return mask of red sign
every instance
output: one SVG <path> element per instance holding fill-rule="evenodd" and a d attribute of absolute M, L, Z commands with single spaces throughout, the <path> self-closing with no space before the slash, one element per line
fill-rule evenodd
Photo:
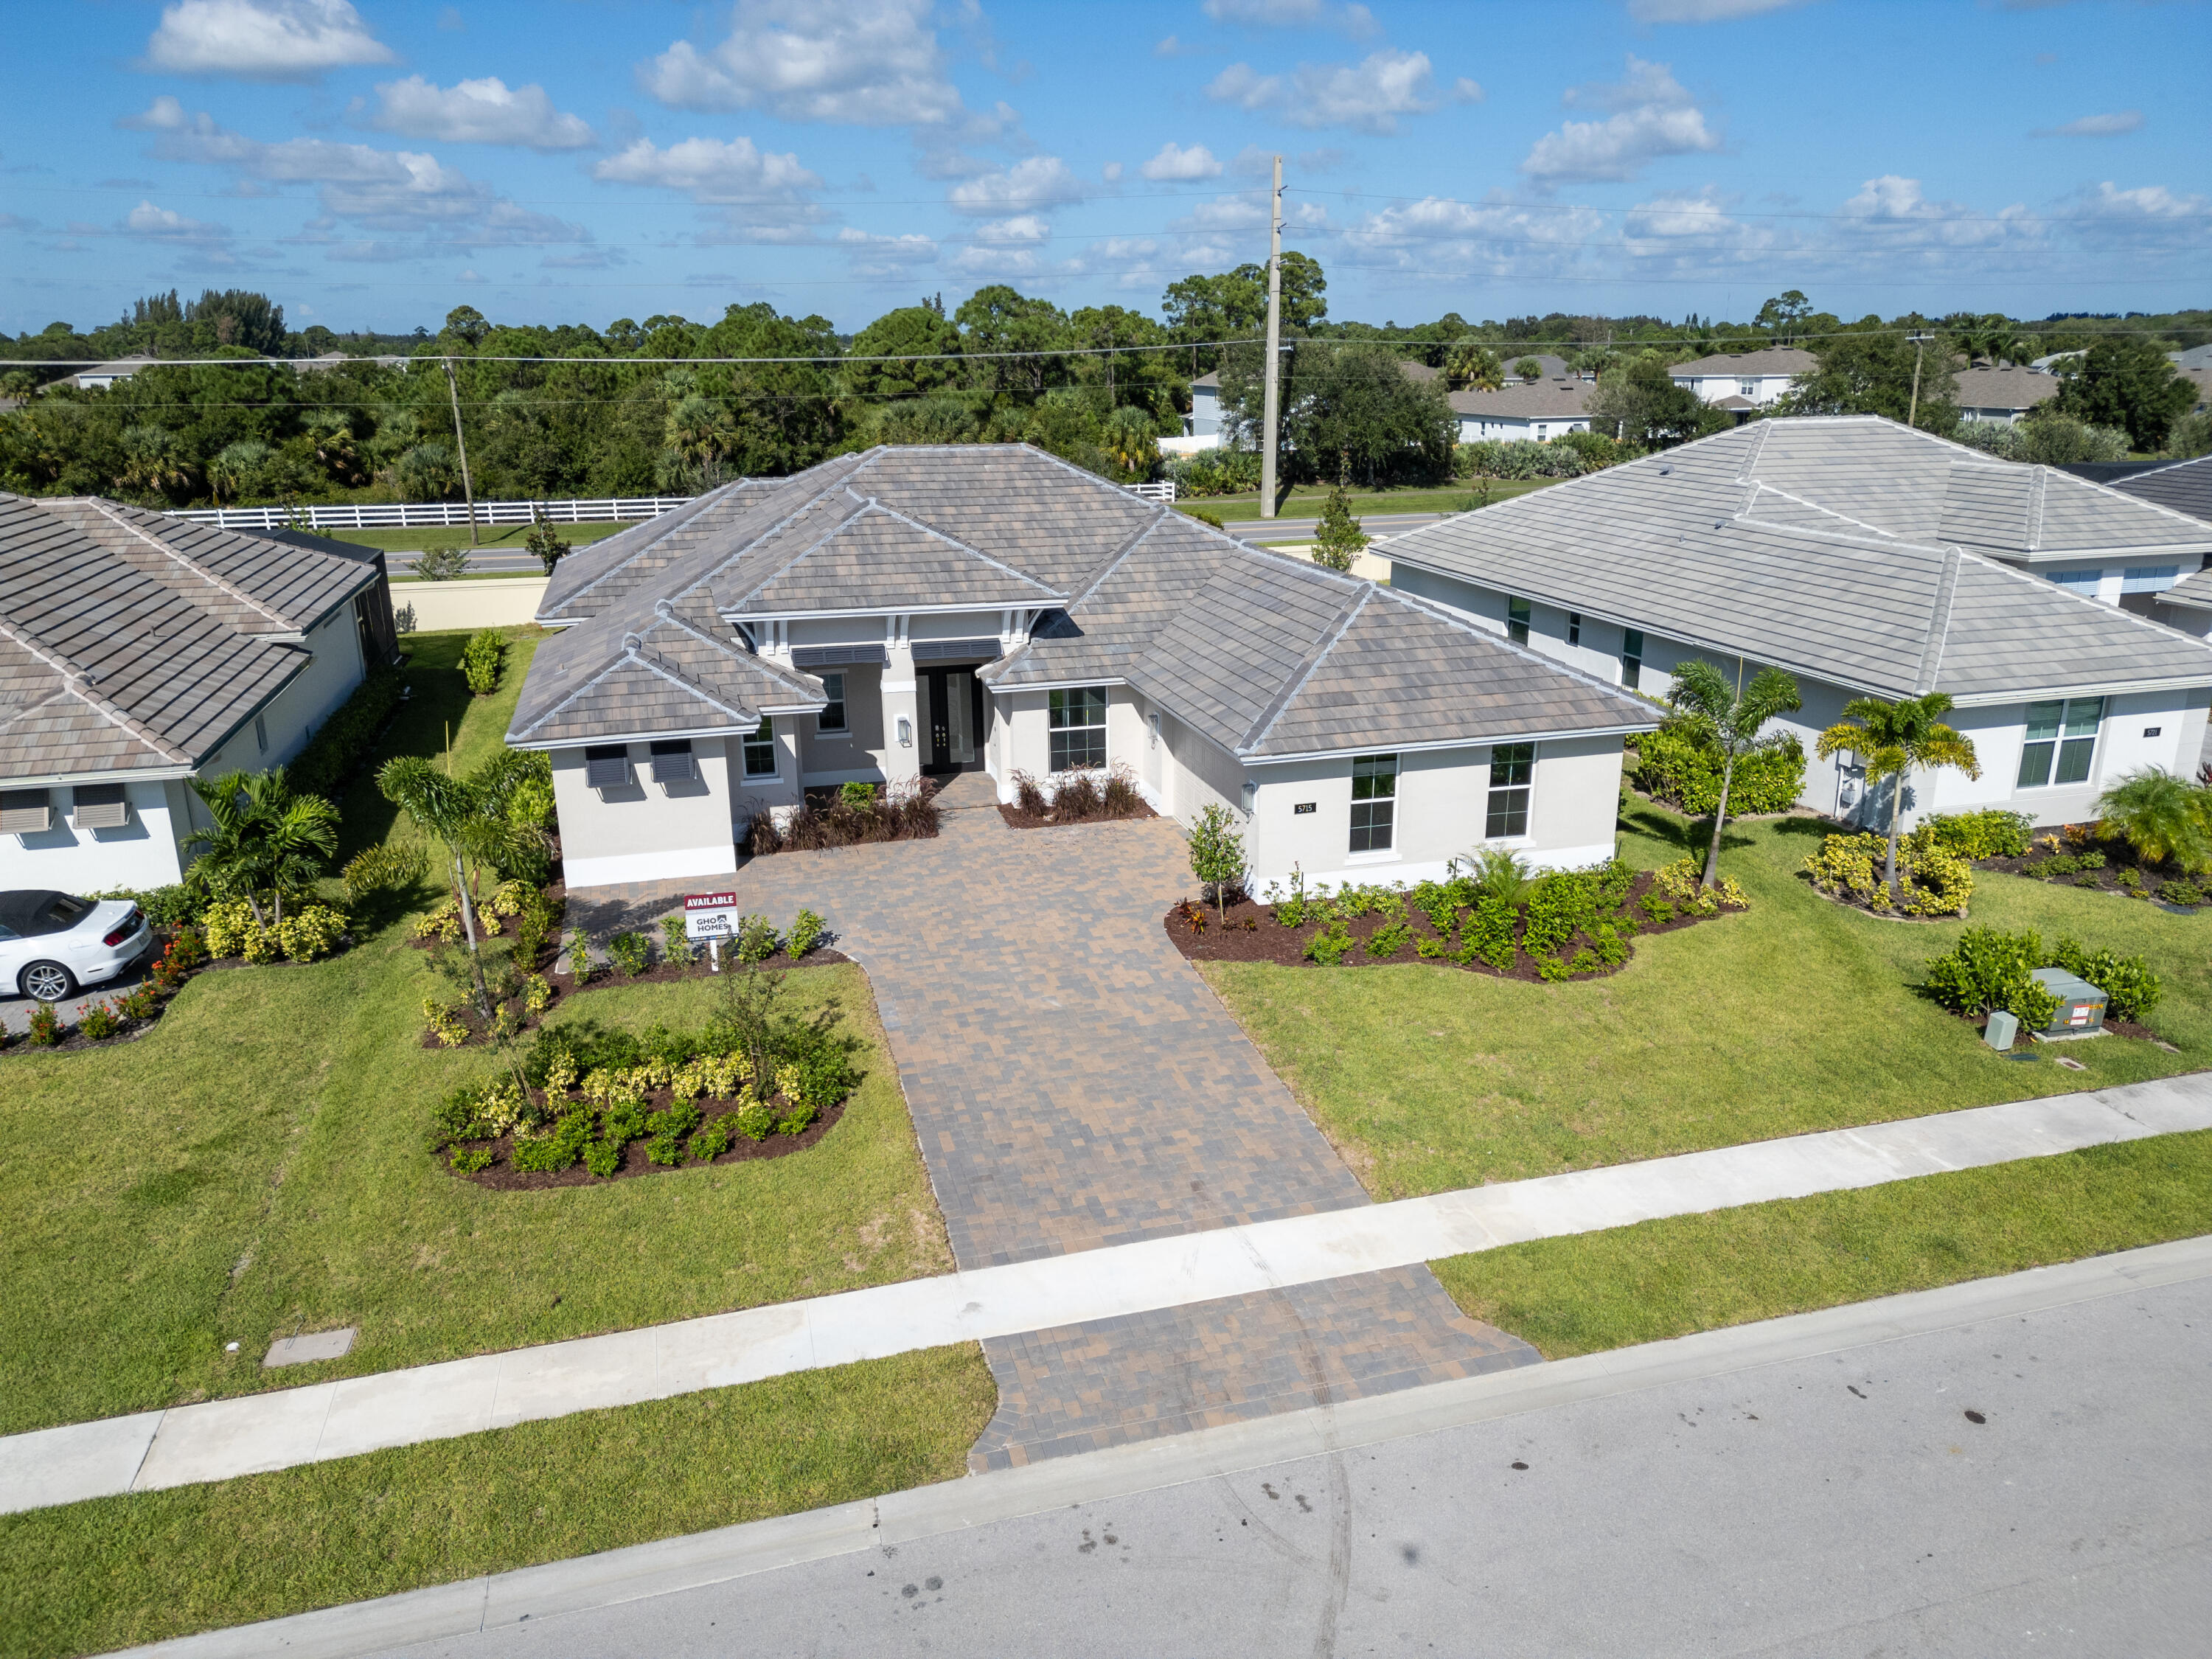
<path fill-rule="evenodd" d="M 732 892 L 718 893 L 686 896 L 684 901 L 685 910 L 717 909 L 734 908 L 738 903 L 737 896 Z"/>

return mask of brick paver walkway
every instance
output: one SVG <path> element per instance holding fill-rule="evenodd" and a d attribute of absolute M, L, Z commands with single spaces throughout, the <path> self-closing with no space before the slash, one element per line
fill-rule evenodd
<path fill-rule="evenodd" d="M 939 838 L 750 860 L 735 879 L 742 903 L 783 925 L 803 904 L 818 910 L 870 975 L 957 1261 L 973 1267 L 1369 1202 L 1364 1192 L 1220 1003 L 1165 938 L 1160 916 L 1190 886 L 1185 845 L 1173 823 L 1155 820 L 1016 832 L 992 808 L 984 781 L 963 777 L 949 792 Z M 1533 1348 L 1462 1316 L 1425 1267 L 1348 1278 L 1322 1289 L 1274 1292 L 984 1344 L 1001 1389 L 1001 1408 L 970 1460 L 980 1468 L 1534 1361 Z M 689 883 L 573 895 L 571 918 L 596 931 L 659 915 Z"/>

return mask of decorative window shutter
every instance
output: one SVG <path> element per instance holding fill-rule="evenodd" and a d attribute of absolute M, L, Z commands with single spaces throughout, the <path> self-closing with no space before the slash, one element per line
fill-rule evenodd
<path fill-rule="evenodd" d="M 74 791 L 73 817 L 76 828 L 91 830 L 123 828 L 130 822 L 130 808 L 124 783 L 76 786 Z"/>

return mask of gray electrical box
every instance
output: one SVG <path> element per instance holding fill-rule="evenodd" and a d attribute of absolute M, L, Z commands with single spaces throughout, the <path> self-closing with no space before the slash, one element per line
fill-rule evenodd
<path fill-rule="evenodd" d="M 1988 1046 L 2000 1053 L 2008 1051 L 2013 1046 L 2017 1036 L 2019 1023 L 2017 1018 L 2007 1010 L 1999 1009 L 1990 1012 L 1984 1039 Z"/>
<path fill-rule="evenodd" d="M 2058 999 L 2058 1006 L 2050 1025 L 2039 1035 L 2046 1038 L 2094 1036 L 2102 1035 L 2108 1000 L 2106 992 L 2061 968 L 2047 967 L 2034 970 L 2033 978 Z"/>

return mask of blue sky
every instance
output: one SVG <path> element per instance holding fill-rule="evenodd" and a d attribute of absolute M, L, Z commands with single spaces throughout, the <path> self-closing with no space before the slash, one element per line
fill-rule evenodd
<path fill-rule="evenodd" d="M 952 0 L 759 0 L 696 7 L 570 0 L 399 5 L 369 0 L 110 0 L 14 9 L 15 54 L 42 72 L 16 79 L 0 137 L 0 328 L 105 322 L 154 289 L 256 286 L 283 302 L 293 326 L 410 328 L 465 300 L 498 319 L 546 323 L 676 313 L 702 320 L 757 298 L 854 329 L 892 306 L 1004 280 L 1068 306 L 1109 301 L 1154 311 L 1167 282 L 1265 256 L 1267 158 L 1285 155 L 1291 236 L 1328 269 L 1331 315 L 1382 322 L 1559 311 L 1748 316 L 1767 295 L 1794 286 L 1831 311 L 2154 311 L 2212 302 L 2211 14 L 2203 3 L 1634 0 L 1431 5 L 1316 0 L 1124 0 L 1110 6 Z"/>

